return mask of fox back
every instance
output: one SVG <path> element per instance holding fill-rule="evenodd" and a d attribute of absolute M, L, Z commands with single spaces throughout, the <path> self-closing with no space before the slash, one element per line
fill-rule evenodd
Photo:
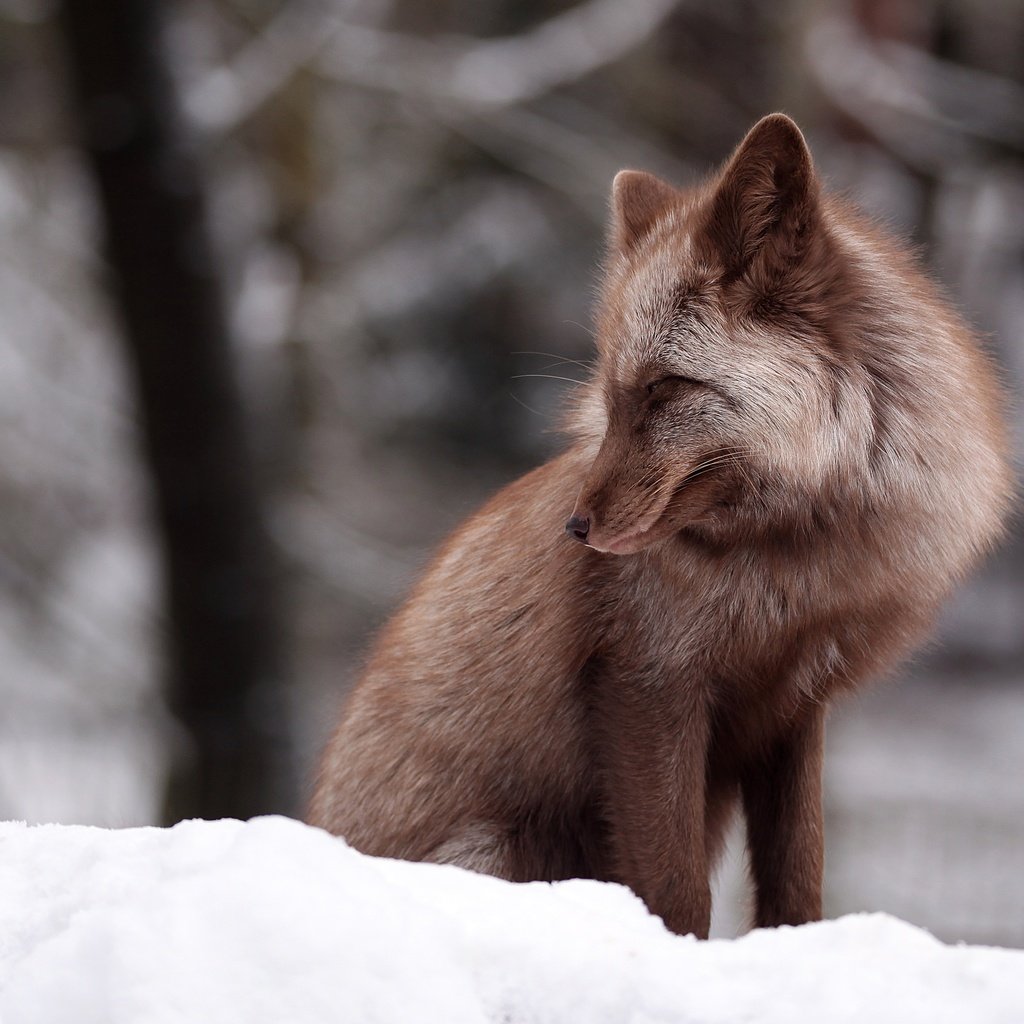
<path fill-rule="evenodd" d="M 568 417 L 572 442 L 563 454 L 504 489 L 456 532 L 378 640 L 322 761 L 309 818 L 370 854 L 453 863 L 515 880 L 591 877 L 628 883 L 675 931 L 707 935 L 710 915 L 709 876 L 735 806 L 744 808 L 759 926 L 801 922 L 820 917 L 822 876 L 821 757 L 827 701 L 891 667 L 924 637 L 944 596 L 1000 535 L 1011 490 L 1001 395 L 992 368 L 970 332 L 905 251 L 838 199 L 823 193 L 800 130 L 782 114 L 759 121 L 718 174 L 685 193 L 643 172 L 623 171 L 615 178 L 595 370 Z"/>

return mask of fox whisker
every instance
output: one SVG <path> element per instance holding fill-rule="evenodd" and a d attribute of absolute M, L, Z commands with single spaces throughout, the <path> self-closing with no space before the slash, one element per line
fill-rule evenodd
<path fill-rule="evenodd" d="M 519 350 L 512 353 L 514 355 L 538 356 L 552 359 L 556 361 L 553 365 L 562 364 L 570 364 L 578 366 L 589 372 L 593 370 L 593 365 L 589 362 L 542 351 L 532 350 Z"/>
<path fill-rule="evenodd" d="M 514 380 L 529 378 L 537 378 L 554 380 L 569 383 L 579 387 L 587 382 L 562 376 L 544 373 L 524 373 L 514 375 L 510 378 Z"/>

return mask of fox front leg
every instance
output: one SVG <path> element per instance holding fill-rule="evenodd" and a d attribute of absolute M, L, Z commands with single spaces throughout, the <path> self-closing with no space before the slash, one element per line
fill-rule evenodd
<path fill-rule="evenodd" d="M 770 927 L 786 924 L 795 925 L 821 919 L 824 852 L 822 800 L 822 771 L 824 732 L 824 707 L 815 707 L 745 771 L 741 783 L 752 875 L 756 889 L 756 927 Z"/>
<path fill-rule="evenodd" d="M 602 774 L 614 877 L 634 890 L 673 932 L 707 938 L 710 926 L 711 896 L 705 833 L 705 765 L 709 731 L 707 711 L 697 693 L 680 693 L 656 686 L 611 686 L 603 694 L 598 711 Z"/>

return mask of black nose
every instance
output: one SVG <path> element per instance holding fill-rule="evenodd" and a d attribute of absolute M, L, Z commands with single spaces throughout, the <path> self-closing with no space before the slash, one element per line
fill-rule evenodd
<path fill-rule="evenodd" d="M 565 528 L 567 534 L 583 543 L 587 543 L 590 524 L 589 517 L 573 515 L 567 521 Z"/>

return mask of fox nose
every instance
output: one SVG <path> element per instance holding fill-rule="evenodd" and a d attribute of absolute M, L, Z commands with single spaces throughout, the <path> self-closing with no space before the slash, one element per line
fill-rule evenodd
<path fill-rule="evenodd" d="M 590 520 L 588 516 L 580 516 L 573 514 L 567 521 L 565 528 L 567 534 L 583 543 L 587 543 L 590 525 Z"/>

